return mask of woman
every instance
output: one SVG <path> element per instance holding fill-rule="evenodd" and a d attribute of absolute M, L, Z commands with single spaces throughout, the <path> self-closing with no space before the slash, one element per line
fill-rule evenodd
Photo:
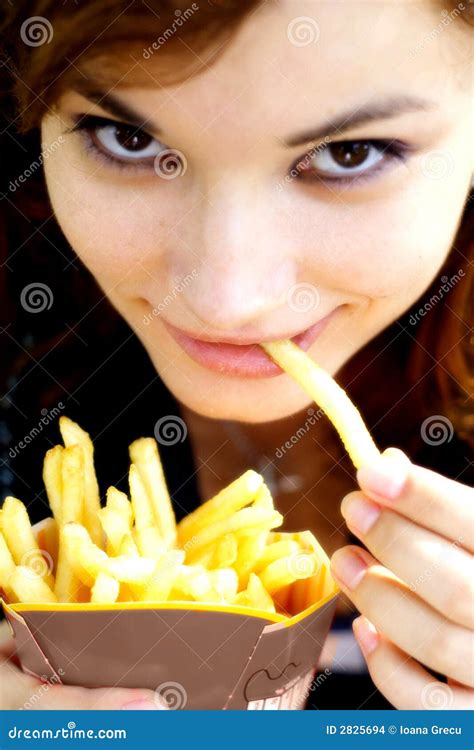
<path fill-rule="evenodd" d="M 472 87 L 472 12 L 461 3 L 446 10 L 433 0 L 415 6 L 303 2 L 208 2 L 203 7 L 175 2 L 65 4 L 24 2 L 8 13 L 4 73 L 16 106 L 4 135 L 8 167 L 4 195 L 4 284 L 10 283 L 3 344 L 11 367 L 7 384 L 5 489 L 34 499 L 38 518 L 44 515 L 39 458 L 56 435 L 49 423 L 24 450 L 20 439 L 33 428 L 36 414 L 64 408 L 90 431 L 97 444 L 102 477 L 119 484 L 128 439 L 154 430 L 163 446 L 173 441 L 158 435 L 160 426 L 178 425 L 179 437 L 163 452 L 178 511 L 188 509 L 197 492 L 205 499 L 247 467 L 256 466 L 269 481 L 288 528 L 312 528 L 332 558 L 332 570 L 347 598 L 340 615 L 360 611 L 353 628 L 375 686 L 395 708 L 469 707 L 472 703 L 472 407 L 472 205 L 469 196 L 474 169 Z M 292 337 L 349 390 L 380 446 L 397 446 L 357 473 L 358 490 L 350 466 L 330 426 L 295 384 L 270 363 L 257 343 Z M 157 707 L 148 691 L 100 690 L 53 686 L 41 699 L 42 708 Z M 25 706 L 37 683 L 15 667 L 11 643 L 4 645 L 0 707 Z M 38 131 L 44 156 L 33 169 Z M 106 299 L 133 331 L 116 323 Z M 50 206 L 41 192 L 41 169 L 45 174 Z M 370 689 L 350 707 L 367 707 Z"/>

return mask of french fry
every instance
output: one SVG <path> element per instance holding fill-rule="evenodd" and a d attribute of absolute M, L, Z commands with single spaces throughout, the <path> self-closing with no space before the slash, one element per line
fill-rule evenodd
<path fill-rule="evenodd" d="M 248 470 L 222 490 L 213 498 L 207 501 L 196 510 L 185 517 L 178 525 L 178 538 L 180 546 L 183 546 L 197 535 L 201 529 L 224 519 L 248 505 L 253 501 L 258 490 L 263 482 L 263 478 L 253 470 Z"/>
<path fill-rule="evenodd" d="M 179 550 L 171 550 L 164 553 L 161 558 L 155 565 L 151 578 L 149 578 L 145 587 L 140 593 L 140 600 L 145 601 L 166 601 L 168 597 L 184 560 L 184 552 Z"/>
<path fill-rule="evenodd" d="M 258 574 L 267 566 L 272 562 L 282 557 L 286 557 L 297 552 L 300 548 L 299 544 L 295 541 L 291 540 L 283 540 L 270 543 L 266 546 L 261 555 L 256 562 L 254 568 L 254 572 Z"/>
<path fill-rule="evenodd" d="M 57 603 L 57 598 L 42 576 L 36 575 L 32 569 L 26 566 L 17 566 L 11 575 L 9 580 L 9 584 L 17 601 L 32 604 Z"/>
<path fill-rule="evenodd" d="M 294 553 L 286 557 L 275 560 L 263 569 L 259 575 L 264 586 L 269 593 L 273 594 L 288 584 L 300 579 L 308 578 L 316 572 L 317 566 L 317 558 L 315 554 L 311 552 L 305 552 L 305 565 L 299 565 Z"/>
<path fill-rule="evenodd" d="M 211 561 L 208 567 L 211 568 L 228 568 L 237 560 L 238 550 L 238 544 L 236 536 L 233 534 L 225 534 L 217 541 Z"/>
<path fill-rule="evenodd" d="M 116 579 L 102 572 L 97 577 L 91 591 L 91 602 L 104 603 L 113 603 L 117 601 L 120 590 L 120 584 Z"/>
<path fill-rule="evenodd" d="M 119 550 L 120 555 L 126 556 L 139 557 L 139 552 L 137 546 L 130 532 L 123 537 Z"/>
<path fill-rule="evenodd" d="M 51 557 L 47 558 L 39 548 L 31 526 L 27 510 L 23 503 L 16 498 L 10 496 L 5 499 L 2 512 L 3 535 L 17 565 L 26 566 L 42 577 L 51 589 L 55 584 L 50 565 Z"/>
<path fill-rule="evenodd" d="M 81 447 L 83 454 L 83 462 L 85 497 L 83 512 L 85 525 L 95 543 L 101 547 L 103 538 L 102 528 L 98 516 L 98 512 L 101 507 L 99 489 L 94 464 L 94 447 L 89 435 L 77 424 L 65 416 L 61 416 L 59 420 L 60 431 L 66 448 L 77 445 Z M 63 523 L 78 519 L 64 519 Z"/>
<path fill-rule="evenodd" d="M 255 573 L 250 574 L 248 585 L 246 589 L 235 596 L 233 603 L 242 606 L 250 607 L 270 612 L 275 612 L 275 608 L 273 600 L 260 579 Z"/>
<path fill-rule="evenodd" d="M 76 445 L 64 449 L 62 456 L 62 488 L 63 486 L 62 499 L 61 522 L 63 524 L 73 522 L 82 523 L 84 516 L 84 503 L 85 493 L 83 452 L 80 446 Z"/>
<path fill-rule="evenodd" d="M 70 562 L 67 552 L 66 542 L 64 538 L 64 532 L 65 526 L 61 526 L 59 533 L 59 548 L 54 592 L 58 601 L 63 602 L 87 601 L 87 589 L 81 580 L 76 574 Z"/>
<path fill-rule="evenodd" d="M 168 547 L 175 546 L 177 533 L 175 516 L 165 479 L 156 441 L 152 438 L 141 438 L 130 444 L 129 451 L 131 460 L 137 467 L 151 502 L 154 513 L 155 520 L 162 538 Z"/>
<path fill-rule="evenodd" d="M 248 582 L 250 573 L 253 572 L 255 565 L 262 555 L 266 547 L 268 532 L 264 530 L 241 538 L 238 548 L 238 556 L 233 566 L 238 574 L 239 584 L 241 588 L 245 588 Z"/>
<path fill-rule="evenodd" d="M 162 555 L 166 547 L 166 544 L 162 537 L 155 523 L 154 512 L 151 501 L 141 476 L 136 466 L 131 464 L 129 472 L 129 482 L 133 511 L 135 519 L 134 538 L 140 553 L 145 556 L 157 559 Z"/>
<path fill-rule="evenodd" d="M 103 508 L 99 512 L 99 518 L 106 537 L 106 552 L 111 556 L 118 555 L 124 537 L 130 533 L 130 529 L 128 523 L 124 518 L 122 514 L 118 513 L 111 507 L 108 506 Z"/>
<path fill-rule="evenodd" d="M 98 574 L 102 572 L 114 577 L 121 582 L 139 584 L 145 583 L 153 573 L 156 564 L 154 560 L 142 557 L 135 558 L 128 556 L 108 557 L 106 553 L 93 543 L 86 529 L 79 524 L 70 523 L 65 525 L 62 530 L 63 542 L 69 562 L 77 576 L 88 586 L 92 586 Z"/>
<path fill-rule="evenodd" d="M 43 479 L 48 497 L 48 501 L 54 517 L 58 523 L 62 523 L 62 462 L 63 446 L 58 445 L 47 451 L 45 456 L 43 466 Z"/>
<path fill-rule="evenodd" d="M 15 569 L 16 565 L 2 532 L 0 532 L 0 589 L 2 589 L 10 600 L 14 600 L 14 593 L 10 583 L 11 577 Z"/>
<path fill-rule="evenodd" d="M 231 602 L 235 597 L 237 593 L 239 583 L 239 579 L 236 571 L 232 568 L 220 568 L 209 571 L 209 579 L 211 586 L 211 590 L 206 596 L 206 600 L 210 602 L 215 602 L 222 603 Z"/>
<path fill-rule="evenodd" d="M 191 561 L 199 551 L 215 541 L 224 534 L 253 529 L 254 528 L 263 531 L 264 529 L 269 530 L 282 524 L 284 518 L 276 511 L 268 510 L 265 508 L 252 507 L 241 509 L 229 517 L 223 519 L 218 521 L 196 533 L 193 539 L 193 544 L 188 556 Z"/>
<path fill-rule="evenodd" d="M 211 589 L 210 572 L 205 569 L 202 565 L 181 565 L 173 583 L 171 598 L 184 599 L 203 600 Z"/>
<path fill-rule="evenodd" d="M 266 353 L 304 389 L 325 412 L 337 431 L 349 455 L 357 469 L 364 463 L 368 463 L 377 459 L 380 454 L 358 411 L 345 392 L 335 381 L 331 376 L 320 367 L 302 350 L 290 340 L 267 342 L 260 344 Z"/>
<path fill-rule="evenodd" d="M 130 531 L 133 524 L 133 510 L 132 505 L 126 494 L 112 486 L 108 488 L 106 495 L 106 507 L 117 513 L 121 516 L 128 527 Z"/>

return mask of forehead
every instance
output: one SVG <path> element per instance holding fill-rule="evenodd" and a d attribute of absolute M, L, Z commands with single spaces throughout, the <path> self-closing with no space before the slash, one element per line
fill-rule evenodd
<path fill-rule="evenodd" d="M 262 4 L 245 21 L 216 60 L 207 60 L 204 52 L 195 55 L 197 64 L 202 65 L 199 73 L 170 86 L 162 86 L 162 69 L 168 65 L 179 65 L 179 55 L 174 59 L 162 39 L 157 39 L 157 45 L 134 50 L 120 61 L 121 74 L 118 88 L 111 89 L 127 98 L 132 97 L 135 106 L 164 126 L 172 118 L 175 133 L 178 120 L 195 127 L 201 135 L 206 131 L 212 134 L 217 127 L 235 129 L 245 119 L 247 135 L 256 139 L 270 128 L 275 131 L 276 121 L 281 120 L 284 135 L 284 123 L 292 120 L 292 113 L 309 121 L 328 119 L 338 112 L 377 98 L 412 94 L 437 96 L 441 74 L 458 58 L 467 60 L 472 39 L 466 25 L 455 17 L 447 19 L 436 0 L 397 0 L 393 2 L 339 0 L 317 1 L 284 0 Z M 193 55 L 191 41 L 187 53 Z"/>

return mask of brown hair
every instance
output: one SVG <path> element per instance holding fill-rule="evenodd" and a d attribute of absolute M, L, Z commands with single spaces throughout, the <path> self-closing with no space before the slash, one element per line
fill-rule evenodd
<path fill-rule="evenodd" d="M 167 43 L 160 52 L 164 62 L 161 83 L 199 72 L 203 55 L 207 64 L 222 51 L 236 26 L 259 4 L 258 0 L 204 0 L 201 4 L 168 0 L 131 1 L 105 0 L 80 4 L 79 0 L 30 0 L 4 8 L 5 17 L 1 25 L 6 36 L 0 73 L 4 102 L 5 129 L 1 141 L 7 164 L 3 177 L 8 181 L 2 190 L 8 199 L 2 202 L 0 238 L 0 260 L 2 268 L 6 262 L 8 248 L 28 247 L 34 225 L 36 263 L 47 257 L 51 244 L 73 263 L 74 258 L 52 216 L 40 170 L 20 188 L 8 192 L 7 183 L 31 163 L 32 155 L 39 153 L 38 125 L 47 108 L 53 105 L 62 91 L 88 76 L 91 59 L 100 58 L 104 82 L 110 83 L 111 66 L 117 76 L 117 65 L 123 64 L 125 73 L 134 68 L 134 63 L 159 37 L 168 34 Z M 474 443 L 472 329 L 474 293 L 474 205 L 471 194 L 466 206 L 455 242 L 443 268 L 431 287 L 397 325 L 405 325 L 408 332 L 409 350 L 404 367 L 408 383 L 418 384 L 420 413 L 433 414 L 435 409 L 448 416 L 461 439 Z M 98 293 L 84 269 L 78 269 L 71 281 L 71 293 L 76 305 L 93 305 Z M 0 273 L 0 295 L 5 321 L 11 322 L 18 313 L 18 288 L 7 294 L 5 273 Z M 409 319 L 427 303 L 430 307 L 429 314 L 420 316 L 412 326 Z M 443 284 L 449 293 L 448 304 L 430 304 L 430 300 L 441 299 Z M 36 45 L 34 33 L 50 35 L 46 43 Z M 461 15 L 466 19 L 474 14 L 474 7 L 465 7 Z M 32 44 L 20 43 L 26 33 L 31 35 Z M 52 324 L 42 335 L 57 333 Z M 99 332 L 105 326 L 102 307 Z M 111 322 L 116 315 L 110 307 L 108 317 Z M 36 17 L 40 17 L 37 29 L 32 25 Z M 125 80 L 133 82 L 133 73 Z M 116 53 L 120 48 L 122 63 Z M 375 414 L 371 424 L 378 423 Z M 169 28 L 177 30 L 170 36 Z"/>

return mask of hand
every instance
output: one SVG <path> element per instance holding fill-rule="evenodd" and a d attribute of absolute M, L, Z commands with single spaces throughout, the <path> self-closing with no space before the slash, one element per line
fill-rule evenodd
<path fill-rule="evenodd" d="M 134 710 L 150 710 L 167 708 L 161 704 L 153 691 L 137 689 L 109 688 L 90 689 L 43 682 L 22 672 L 15 658 L 14 640 L 10 636 L 7 622 L 2 622 L 0 626 L 0 710 L 16 709 L 63 710 L 121 709 Z"/>
<path fill-rule="evenodd" d="M 343 547 L 332 556 L 331 569 L 341 588 L 362 614 L 354 623 L 354 633 L 364 655 L 373 681 L 393 706 L 399 709 L 417 709 L 438 708 L 468 709 L 474 706 L 474 678 L 473 673 L 474 631 L 474 490 L 426 469 L 413 465 L 400 450 L 387 449 L 376 464 L 360 467 L 357 477 L 362 491 L 352 492 L 343 499 L 341 510 L 349 528 L 374 555 L 357 546 Z M 448 684 L 438 681 L 423 665 L 448 678 Z"/>

